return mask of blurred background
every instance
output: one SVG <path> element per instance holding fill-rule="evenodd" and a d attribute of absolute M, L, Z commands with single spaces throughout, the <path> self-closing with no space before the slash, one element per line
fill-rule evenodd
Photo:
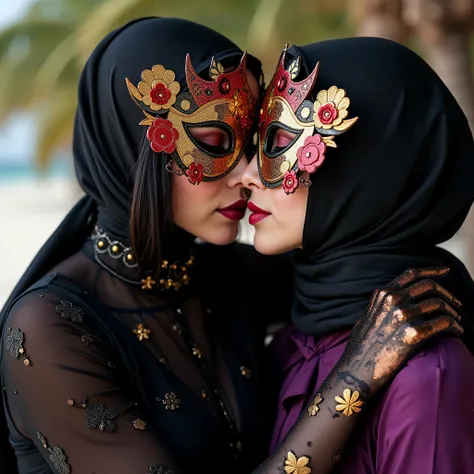
<path fill-rule="evenodd" d="M 84 62 L 94 47 L 106 33 L 127 21 L 140 16 L 177 16 L 194 20 L 216 29 L 263 60 L 267 81 L 271 76 L 284 43 L 304 44 L 324 39 L 358 35 L 386 37 L 404 43 L 422 55 L 438 73 L 456 97 L 474 128 L 474 88 L 472 76 L 474 0 L 142 0 L 0 0 L 0 244 L 2 251 L 0 271 L 0 307 L 34 255 L 81 194 L 74 177 L 70 148 L 78 78 Z M 471 216 L 457 236 L 445 245 L 465 262 L 473 274 L 474 270 L 474 220 Z M 241 235 L 242 240 L 251 241 L 253 231 L 244 225 Z"/>

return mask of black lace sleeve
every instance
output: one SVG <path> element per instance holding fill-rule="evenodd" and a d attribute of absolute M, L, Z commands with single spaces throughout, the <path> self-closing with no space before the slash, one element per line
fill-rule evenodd
<path fill-rule="evenodd" d="M 151 431 L 140 410 L 125 392 L 118 367 L 114 365 L 113 357 L 104 341 L 87 327 L 84 310 L 50 293 L 32 293 L 19 301 L 10 313 L 3 335 L 2 371 L 5 389 L 7 412 L 17 434 L 33 442 L 43 459 L 18 453 L 20 472 L 45 472 L 36 463 L 48 463 L 52 471 L 61 474 L 115 473 L 160 474 L 177 472 L 176 466 Z"/>

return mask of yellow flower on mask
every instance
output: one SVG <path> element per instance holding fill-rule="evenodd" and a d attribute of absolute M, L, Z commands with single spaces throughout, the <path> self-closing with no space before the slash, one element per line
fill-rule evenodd
<path fill-rule="evenodd" d="M 347 117 L 348 113 L 347 109 L 350 105 L 350 101 L 344 89 L 338 89 L 335 85 L 326 90 L 322 90 L 318 93 L 317 98 L 314 104 L 314 114 L 313 119 L 316 128 L 331 129 L 340 125 L 345 118 Z"/>
<path fill-rule="evenodd" d="M 167 70 L 161 65 L 155 65 L 151 69 L 144 70 L 141 75 L 142 80 L 138 85 L 138 89 L 143 96 L 142 102 L 154 111 L 158 111 L 164 109 L 168 110 L 176 102 L 176 98 L 180 90 L 180 84 L 175 79 L 175 73 L 171 70 Z"/>

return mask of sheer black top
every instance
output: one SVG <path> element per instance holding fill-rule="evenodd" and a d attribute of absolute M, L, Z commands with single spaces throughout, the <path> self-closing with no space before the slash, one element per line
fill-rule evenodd
<path fill-rule="evenodd" d="M 199 245 L 196 251 L 196 263 L 191 283 L 181 290 L 150 294 L 119 279 L 95 262 L 92 242 L 87 242 L 82 251 L 59 265 L 19 298 L 11 307 L 3 328 L 2 345 L 2 374 L 5 414 L 20 474 L 67 473 L 82 474 L 121 473 L 152 474 L 178 472 L 236 473 L 251 472 L 266 456 L 272 399 L 265 392 L 265 372 L 261 365 L 266 324 L 288 316 L 291 290 L 289 261 L 286 257 L 261 257 L 250 247 L 239 244 L 223 247 Z"/>

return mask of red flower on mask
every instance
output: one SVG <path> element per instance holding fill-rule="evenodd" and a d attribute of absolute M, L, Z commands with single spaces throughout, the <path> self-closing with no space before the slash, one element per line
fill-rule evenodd
<path fill-rule="evenodd" d="M 176 141 L 179 137 L 179 133 L 177 129 L 173 127 L 171 121 L 161 118 L 156 118 L 147 130 L 147 137 L 153 150 L 158 153 L 164 152 L 169 154 L 176 150 Z"/>
<path fill-rule="evenodd" d="M 333 123 L 338 116 L 338 110 L 333 103 L 329 102 L 319 107 L 317 113 L 318 117 L 323 125 L 329 125 Z"/>
<path fill-rule="evenodd" d="M 291 170 L 293 171 L 287 171 L 284 176 L 282 184 L 283 190 L 287 195 L 292 194 L 294 193 L 297 188 L 299 184 L 298 178 L 296 175 L 295 171 Z"/>
<path fill-rule="evenodd" d="M 161 83 L 157 83 L 154 88 L 150 91 L 150 96 L 152 101 L 157 104 L 159 105 L 163 105 L 168 103 L 168 102 L 171 97 L 171 93 L 167 86 L 165 84 Z"/>
<path fill-rule="evenodd" d="M 185 174 L 188 178 L 189 182 L 194 185 L 198 184 L 202 182 L 204 176 L 203 173 L 203 166 L 201 163 L 195 164 L 197 163 L 192 162 L 189 167 Z"/>
<path fill-rule="evenodd" d="M 312 173 L 323 164 L 325 157 L 326 145 L 322 139 L 321 135 L 317 134 L 316 135 L 305 138 L 304 145 L 297 150 L 298 166 L 300 170 Z"/>

